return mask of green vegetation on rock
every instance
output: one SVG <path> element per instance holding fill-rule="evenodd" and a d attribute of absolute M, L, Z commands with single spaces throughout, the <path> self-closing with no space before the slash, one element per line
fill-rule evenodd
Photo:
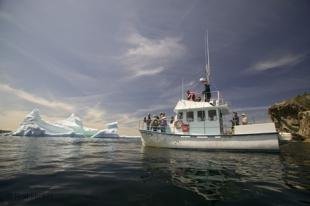
<path fill-rule="evenodd" d="M 295 139 L 302 139 L 310 138 L 310 94 L 306 93 L 305 94 L 296 96 L 296 97 L 275 104 L 270 107 L 268 111 L 270 116 L 276 127 L 279 132 L 287 132 L 292 133 Z"/>

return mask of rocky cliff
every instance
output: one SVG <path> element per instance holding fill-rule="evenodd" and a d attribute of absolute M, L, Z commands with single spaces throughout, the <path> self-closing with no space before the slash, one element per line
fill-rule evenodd
<path fill-rule="evenodd" d="M 270 107 L 268 111 L 270 116 L 276 127 L 279 132 L 287 132 L 292 133 L 294 138 L 303 140 L 306 139 L 310 140 L 310 94 L 304 93 L 306 94 L 296 96 L 296 97 L 275 104 Z"/>

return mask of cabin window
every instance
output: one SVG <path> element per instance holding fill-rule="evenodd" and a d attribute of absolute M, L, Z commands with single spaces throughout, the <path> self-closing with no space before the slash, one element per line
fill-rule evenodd
<path fill-rule="evenodd" d="M 208 117 L 209 121 L 213 121 L 217 120 L 216 111 L 217 110 L 209 110 L 208 113 Z"/>
<path fill-rule="evenodd" d="M 205 111 L 198 111 L 197 114 L 198 121 L 205 121 Z"/>
<path fill-rule="evenodd" d="M 186 112 L 186 120 L 189 122 L 194 121 L 194 112 L 192 111 L 188 111 L 190 112 Z"/>
<path fill-rule="evenodd" d="M 183 118 L 183 112 L 179 112 L 177 118 L 180 120 L 184 119 Z"/>

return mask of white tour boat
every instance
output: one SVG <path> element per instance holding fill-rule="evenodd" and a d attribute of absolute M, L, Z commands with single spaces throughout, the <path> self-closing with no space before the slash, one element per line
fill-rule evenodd
<path fill-rule="evenodd" d="M 155 131 L 150 128 L 146 128 L 145 122 L 139 130 L 141 134 L 143 146 L 169 148 L 204 149 L 239 150 L 254 150 L 275 151 L 279 151 L 279 147 L 278 132 L 276 131 L 274 123 L 247 124 L 245 125 L 235 125 L 233 129 L 229 132 L 225 131 L 223 120 L 223 116 L 230 114 L 228 105 L 221 97 L 219 92 L 211 92 L 215 97 L 211 98 L 205 94 L 200 101 L 187 100 L 183 99 L 179 100 L 175 106 L 174 111 L 176 113 L 174 123 L 168 125 L 164 132 L 159 130 Z M 206 67 L 206 77 L 201 79 L 202 82 L 207 85 L 210 81 L 210 70 L 208 44 L 208 41 L 206 37 L 206 56 L 207 60 Z"/>

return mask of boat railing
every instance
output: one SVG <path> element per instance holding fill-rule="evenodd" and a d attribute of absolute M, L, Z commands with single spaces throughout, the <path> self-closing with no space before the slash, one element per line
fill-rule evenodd
<path fill-rule="evenodd" d="M 162 129 L 168 128 L 176 130 L 183 130 L 180 128 L 178 129 L 174 127 L 167 125 L 169 126 L 149 126 L 150 127 L 149 128 Z M 190 128 L 191 130 L 196 129 L 202 129 L 206 128 L 204 129 L 218 128 L 218 126 L 211 126 L 199 127 L 191 126 Z M 148 127 L 146 124 L 139 124 L 139 129 L 142 129 L 143 130 L 148 128 Z"/>
<path fill-rule="evenodd" d="M 226 101 L 225 103 L 224 99 L 221 94 L 220 91 L 214 91 L 210 92 L 211 94 L 211 98 L 209 102 L 213 104 L 213 105 L 217 105 L 217 106 L 226 104 Z M 201 93 L 194 92 L 195 94 L 195 101 L 199 101 L 199 100 L 203 102 L 205 102 L 206 98 L 205 100 L 205 95 Z"/>
<path fill-rule="evenodd" d="M 221 94 L 220 91 L 214 91 L 212 92 L 211 93 L 211 98 L 210 102 L 211 102 L 215 105 L 223 105 L 227 103 L 225 102 L 224 99 Z"/>
<path fill-rule="evenodd" d="M 149 125 L 149 126 L 143 121 L 139 121 L 139 130 L 145 130 L 161 132 L 170 133 L 179 133 L 183 131 L 183 129 L 182 127 L 178 128 L 175 127 L 173 123 L 166 126 L 155 126 Z M 213 130 L 218 128 L 218 126 L 215 126 L 207 125 L 203 127 L 201 126 L 190 126 L 189 129 L 190 132 L 194 131 L 197 133 L 206 134 L 208 130 Z"/>

